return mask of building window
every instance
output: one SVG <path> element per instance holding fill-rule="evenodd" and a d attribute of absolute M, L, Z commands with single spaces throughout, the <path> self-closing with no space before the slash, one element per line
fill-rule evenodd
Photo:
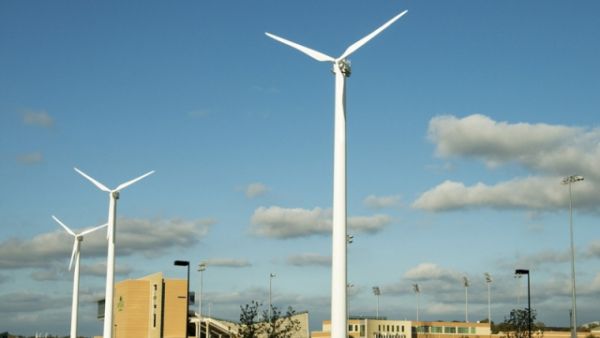
<path fill-rule="evenodd" d="M 444 327 L 444 333 L 456 333 L 456 327 Z"/>
<path fill-rule="evenodd" d="M 442 327 L 438 327 L 434 326 L 435 327 L 431 327 L 431 332 L 434 333 L 442 333 Z"/>
<path fill-rule="evenodd" d="M 349 331 L 353 331 L 353 325 L 349 325 L 348 330 Z"/>
<path fill-rule="evenodd" d="M 469 333 L 469 328 L 467 327 L 458 327 L 458 333 L 467 334 Z"/>
<path fill-rule="evenodd" d="M 402 327 L 402 332 L 405 332 L 405 328 L 403 324 Z"/>
<path fill-rule="evenodd" d="M 474 334 L 476 333 L 476 328 L 475 327 L 471 327 L 470 330 L 471 332 L 469 333 Z"/>
<path fill-rule="evenodd" d="M 362 324 L 360 326 L 360 336 L 364 337 L 365 335 L 365 326 L 366 325 Z"/>

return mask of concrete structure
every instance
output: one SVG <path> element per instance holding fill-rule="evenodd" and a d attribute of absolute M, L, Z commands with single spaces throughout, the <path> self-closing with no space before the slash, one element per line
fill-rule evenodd
<path fill-rule="evenodd" d="M 239 338 L 239 324 L 234 322 L 205 316 L 200 317 L 197 313 L 190 313 L 186 311 L 187 301 L 187 279 L 165 279 L 162 273 L 156 273 L 137 279 L 130 279 L 119 282 L 115 286 L 113 305 L 113 338 L 185 338 L 186 322 L 189 326 L 189 337 L 200 338 Z M 292 317 L 300 322 L 300 330 L 293 333 L 292 338 L 310 338 L 308 312 L 301 312 Z M 98 319 L 104 319 L 104 300 L 99 300 L 98 305 Z M 267 338 L 263 333 L 256 338 Z M 192 300 L 189 305 L 194 305 Z"/>
<path fill-rule="evenodd" d="M 162 273 L 156 273 L 136 280 L 127 280 L 117 283 L 115 287 L 113 306 L 113 337 L 124 338 L 181 338 L 185 337 L 185 333 L 187 294 L 187 281 L 180 279 L 165 279 Z M 98 318 L 103 319 L 104 311 L 104 299 L 99 302 Z"/>
<path fill-rule="evenodd" d="M 444 338 L 452 336 L 458 337 L 481 338 L 489 338 L 491 334 L 490 324 L 484 323 L 444 322 L 434 322 L 397 320 L 393 320 L 369 318 L 358 318 L 348 320 L 348 333 L 350 338 Z M 312 331 L 312 338 L 330 338 L 331 334 L 331 328 L 330 321 L 324 321 L 322 331 Z"/>

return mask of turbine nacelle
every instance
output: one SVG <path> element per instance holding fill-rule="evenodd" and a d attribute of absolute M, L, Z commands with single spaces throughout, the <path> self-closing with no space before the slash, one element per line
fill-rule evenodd
<path fill-rule="evenodd" d="M 346 77 L 350 76 L 351 71 L 350 67 L 350 63 L 347 59 L 348 57 L 400 18 L 408 12 L 405 10 L 388 21 L 377 29 L 348 47 L 341 56 L 335 58 L 320 52 L 283 38 L 268 32 L 265 33 L 268 37 L 287 45 L 304 53 L 314 59 L 321 62 L 332 62 L 334 65 L 334 73 L 338 70 Z"/>
<path fill-rule="evenodd" d="M 88 180 L 98 188 L 103 191 L 108 192 L 111 199 L 111 201 L 115 201 L 119 199 L 120 195 L 120 191 L 131 185 L 148 176 L 156 172 L 153 170 L 147 173 L 136 178 L 121 184 L 114 189 L 110 189 L 82 171 L 77 168 L 73 169 Z M 107 233 L 107 239 L 111 240 L 110 239 L 112 235 L 114 224 L 115 223 L 111 222 L 109 217 L 109 225 Z"/>

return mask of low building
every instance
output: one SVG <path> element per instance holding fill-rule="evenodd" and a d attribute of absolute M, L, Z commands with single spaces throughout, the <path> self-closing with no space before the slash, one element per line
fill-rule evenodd
<path fill-rule="evenodd" d="M 380 319 L 366 318 L 352 318 L 348 320 L 348 336 L 352 338 L 450 338 L 450 336 L 456 336 L 474 338 L 488 338 L 491 334 L 491 329 L 488 323 L 443 322 L 434 322 Z M 322 326 L 322 331 L 312 331 L 312 338 L 331 338 L 331 322 L 325 319 Z"/>

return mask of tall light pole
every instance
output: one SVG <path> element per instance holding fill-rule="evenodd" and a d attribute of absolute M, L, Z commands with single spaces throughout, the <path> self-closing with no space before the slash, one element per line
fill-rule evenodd
<path fill-rule="evenodd" d="M 530 287 L 530 274 L 528 269 L 519 269 L 515 270 L 515 275 L 527 275 L 528 295 L 528 337 L 531 338 L 531 309 Z"/>
<path fill-rule="evenodd" d="M 487 284 L 488 294 L 488 322 L 490 325 L 491 328 L 492 319 L 491 321 L 491 289 L 490 287 L 493 280 L 492 279 L 490 274 L 486 272 L 484 273 L 486 284 Z"/>
<path fill-rule="evenodd" d="M 417 304 L 416 309 L 416 321 L 419 322 L 419 300 L 420 288 L 418 284 L 413 284 L 413 289 L 416 295 Z"/>
<path fill-rule="evenodd" d="M 268 319 L 270 324 L 271 321 L 272 313 L 272 278 L 277 276 L 273 273 L 270 273 L 269 278 L 269 317 Z"/>
<path fill-rule="evenodd" d="M 566 177 L 562 180 L 562 184 L 568 185 L 569 189 L 569 210 L 570 232 L 571 263 L 571 273 L 572 295 L 572 304 L 571 327 L 571 338 L 577 338 L 576 300 L 576 293 L 575 270 L 575 255 L 573 233 L 572 203 L 572 191 L 571 184 L 577 182 L 585 180 L 582 176 L 575 176 L 573 175 Z"/>
<path fill-rule="evenodd" d="M 189 284 L 190 278 L 190 272 L 189 261 L 177 260 L 173 262 L 175 266 L 186 266 L 187 268 L 187 292 L 186 297 L 185 320 L 185 338 L 189 337 L 188 327 L 189 305 L 189 298 L 190 282 Z"/>
<path fill-rule="evenodd" d="M 350 293 L 350 289 L 354 287 L 354 284 L 350 283 L 347 283 L 347 295 L 351 294 Z M 349 306 L 347 306 L 347 317 L 348 321 L 350 319 L 349 312 Z M 349 304 L 348 300 L 347 303 L 348 304 Z"/>
<path fill-rule="evenodd" d="M 465 289 L 465 322 L 468 322 L 468 288 L 470 285 L 469 279 L 465 276 L 463 276 L 463 282 Z"/>
<path fill-rule="evenodd" d="M 207 268 L 207 264 L 203 262 L 201 262 L 198 266 L 198 270 L 196 271 L 200 272 L 200 279 L 199 300 L 199 310 L 198 314 L 199 318 L 199 330 L 201 329 L 202 317 L 202 306 L 203 278 L 203 273 L 206 269 Z"/>
<path fill-rule="evenodd" d="M 373 293 L 377 298 L 377 299 L 376 318 L 379 319 L 379 298 L 381 294 L 381 291 L 379 287 L 378 286 L 374 286 L 373 288 L 372 286 Z"/>

